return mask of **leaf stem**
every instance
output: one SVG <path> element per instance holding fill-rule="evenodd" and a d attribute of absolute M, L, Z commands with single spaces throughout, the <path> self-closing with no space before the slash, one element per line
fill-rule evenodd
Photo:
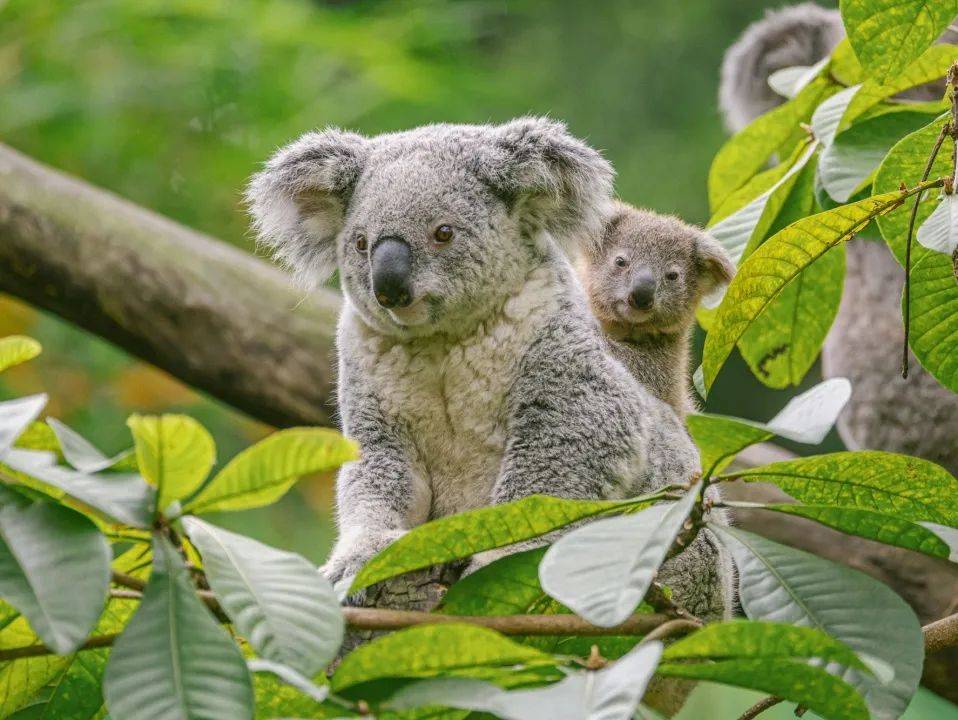
<path fill-rule="evenodd" d="M 745 711 L 737 720 L 752 720 L 765 711 L 783 702 L 783 698 L 773 696 L 769 696 L 756 703 Z"/>

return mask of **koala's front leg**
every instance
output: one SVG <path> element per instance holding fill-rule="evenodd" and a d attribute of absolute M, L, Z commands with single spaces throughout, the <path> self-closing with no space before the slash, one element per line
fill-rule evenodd
<path fill-rule="evenodd" d="M 328 561 L 321 570 L 333 584 L 357 573 L 369 559 L 411 528 L 426 521 L 430 504 L 429 489 L 413 470 L 402 443 L 380 427 L 374 435 L 361 432 L 357 433 L 361 448 L 361 460 L 342 467 L 337 482 L 337 520 L 339 536 Z"/>

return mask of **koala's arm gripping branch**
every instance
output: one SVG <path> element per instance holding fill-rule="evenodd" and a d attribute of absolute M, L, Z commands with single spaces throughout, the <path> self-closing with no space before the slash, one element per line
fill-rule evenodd
<path fill-rule="evenodd" d="M 332 419 L 334 330 L 340 301 L 334 292 L 317 292 L 304 302 L 281 271 L 243 251 L 189 229 L 92 186 L 52 170 L 0 144 L 0 292 L 6 292 L 95 333 L 190 384 L 266 422 L 277 426 L 330 424 Z"/>

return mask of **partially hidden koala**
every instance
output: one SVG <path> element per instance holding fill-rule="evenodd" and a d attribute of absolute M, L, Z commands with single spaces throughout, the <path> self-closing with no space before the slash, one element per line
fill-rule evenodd
<path fill-rule="evenodd" d="M 498 126 L 434 125 L 370 138 L 333 129 L 308 134 L 276 153 L 250 183 L 248 199 L 261 242 L 307 286 L 321 282 L 338 268 L 344 300 L 338 328 L 339 402 L 344 432 L 360 444 L 361 459 L 342 467 L 337 483 L 339 538 L 323 572 L 333 583 L 358 571 L 369 558 L 409 529 L 432 518 L 538 493 L 571 498 L 626 498 L 669 484 L 688 482 L 698 468 L 697 452 L 674 412 L 643 389 L 607 351 L 563 247 L 597 235 L 611 193 L 612 169 L 599 153 L 568 134 L 563 125 L 546 119 L 524 118 Z M 499 555 L 495 553 L 473 559 L 473 568 Z"/>
<path fill-rule="evenodd" d="M 577 265 L 593 312 L 605 332 L 612 352 L 636 378 L 661 400 L 669 404 L 681 418 L 696 408 L 690 386 L 689 356 L 696 309 L 702 299 L 726 286 L 734 276 L 735 266 L 725 249 L 705 232 L 674 217 L 636 208 L 623 202 L 616 202 L 600 234 L 598 243 L 591 243 Z"/>
<path fill-rule="evenodd" d="M 903 335 L 900 300 L 904 272 L 884 243 L 856 237 L 847 243 L 847 272 L 840 309 L 822 350 L 822 366 L 825 377 L 846 376 L 852 383 L 853 395 L 838 421 L 838 432 L 849 449 L 878 449 L 920 456 L 941 464 L 952 473 L 958 473 L 958 395 L 945 388 L 912 357 L 908 379 L 901 378 L 899 371 Z M 812 65 L 824 58 L 845 35 L 840 14 L 808 2 L 767 12 L 765 17 L 749 26 L 727 52 L 722 65 L 719 100 L 727 128 L 736 132 L 762 113 L 785 101 L 770 90 L 767 77 L 776 70 L 793 65 Z M 915 101 L 939 99 L 944 91 L 943 80 L 907 90 L 902 96 Z M 958 31 L 949 27 L 937 41 L 941 43 L 958 44 Z"/>

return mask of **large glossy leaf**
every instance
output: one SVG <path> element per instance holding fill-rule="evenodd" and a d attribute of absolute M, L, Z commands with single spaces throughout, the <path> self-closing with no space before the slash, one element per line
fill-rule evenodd
<path fill-rule="evenodd" d="M 25 336 L 14 335 L 0 338 L 0 372 L 14 366 L 30 360 L 39 355 L 42 350 L 40 343 L 33 339 Z"/>
<path fill-rule="evenodd" d="M 822 442 L 850 397 L 851 387 L 845 378 L 831 378 L 790 399 L 786 405 L 776 416 L 766 423 L 761 423 L 717 415 L 695 414 L 687 416 L 687 426 L 700 452 L 701 468 L 714 474 L 720 471 L 730 463 L 738 453 L 751 445 L 771 439 L 775 435 L 806 444 L 817 444 Z"/>
<path fill-rule="evenodd" d="M 18 471 L 55 488 L 87 505 L 96 509 L 119 522 L 135 527 L 150 527 L 155 490 L 138 475 L 125 473 L 110 474 L 106 476 L 90 475 L 53 464 L 45 453 L 12 449 L 4 459 L 4 463 Z"/>
<path fill-rule="evenodd" d="M 745 331 L 779 294 L 792 281 L 808 266 L 838 244 L 846 240 L 875 217 L 890 210 L 902 201 L 904 190 L 883 194 L 808 217 L 795 223 L 769 239 L 744 262 L 726 292 L 725 299 L 718 310 L 706 339 L 703 362 L 703 379 L 706 388 L 710 388 L 726 359 Z"/>
<path fill-rule="evenodd" d="M 916 236 L 917 241 L 924 247 L 945 254 L 950 258 L 958 248 L 958 198 L 953 194 L 942 196 L 938 206 L 918 229 Z"/>
<path fill-rule="evenodd" d="M 845 203 L 859 190 L 899 139 L 927 124 L 931 118 L 925 113 L 901 111 L 885 113 L 862 121 L 839 133 L 831 144 L 823 151 L 818 166 L 820 179 L 824 188 L 835 201 Z"/>
<path fill-rule="evenodd" d="M 951 258 L 913 242 L 910 346 L 923 367 L 949 389 L 958 392 L 958 290 Z M 940 120 L 904 138 L 891 150 L 879 169 L 874 186 L 877 192 L 901 182 L 907 183 L 917 181 L 921 176 L 933 145 L 945 120 Z M 908 226 L 911 206 L 909 201 L 907 207 L 879 219 L 880 232 L 900 263 L 904 264 Z M 949 176 L 952 172 L 950 165 L 955 143 L 947 137 L 931 170 L 931 177 Z M 916 227 L 920 227 L 938 204 L 938 192 L 932 191 L 924 194 L 916 219 Z"/>
<path fill-rule="evenodd" d="M 949 545 L 937 534 L 923 525 L 905 520 L 895 516 L 859 508 L 824 505 L 771 504 L 760 506 L 765 509 L 810 519 L 845 533 L 920 552 L 936 557 L 948 559 L 952 553 Z"/>
<path fill-rule="evenodd" d="M 875 80 L 882 83 L 890 81 L 903 71 L 931 45 L 958 14 L 958 4 L 953 0 L 851 0 L 843 0 L 840 4 L 842 18 L 851 43 L 860 62 Z"/>
<path fill-rule="evenodd" d="M 583 501 L 536 495 L 511 502 L 477 509 L 438 519 L 412 529 L 367 562 L 350 588 L 353 592 L 380 581 L 411 571 L 470 556 L 480 552 L 538 537 L 577 521 L 603 514 L 636 510 L 652 503 L 641 499 L 622 501 Z"/>
<path fill-rule="evenodd" d="M 821 77 L 809 83 L 795 98 L 756 119 L 724 145 L 714 159 L 710 169 L 708 183 L 709 203 L 713 211 L 721 206 L 730 195 L 740 188 L 762 169 L 770 157 L 781 150 L 796 133 L 801 122 L 808 121 L 821 99 L 840 89 Z"/>
<path fill-rule="evenodd" d="M 401 690 L 389 703 L 390 708 L 400 709 L 431 705 L 443 705 L 492 713 L 506 720 L 610 720 L 628 720 L 632 717 L 662 654 L 662 643 L 653 642 L 641 645 L 608 667 L 593 673 L 583 672 L 571 674 L 560 682 L 543 688 L 507 691 L 488 683 L 467 680 L 445 679 L 420 682 Z"/>
<path fill-rule="evenodd" d="M 845 271 L 845 251 L 842 245 L 827 252 L 806 268 L 773 299 L 762 313 L 745 331 L 738 343 L 739 350 L 754 375 L 766 386 L 778 389 L 800 384 L 818 356 L 826 336 L 837 314 L 842 294 Z"/>
<path fill-rule="evenodd" d="M 885 585 L 862 573 L 735 528 L 712 526 L 731 553 L 739 572 L 740 599 L 748 617 L 816 628 L 847 644 L 875 673 L 876 677 L 869 677 L 852 668 L 833 664 L 827 667 L 863 693 L 871 713 L 879 720 L 889 720 L 900 716 L 917 689 L 924 657 L 923 642 L 920 624 L 909 606 Z"/>
<path fill-rule="evenodd" d="M 807 164 L 817 149 L 817 143 L 811 143 L 805 148 L 787 171 L 772 186 L 742 208 L 709 226 L 707 232 L 725 248 L 733 262 L 738 263 L 744 255 L 746 248 L 759 242 L 777 217 L 796 184 L 800 172 Z"/>
<path fill-rule="evenodd" d="M 247 509 L 271 503 L 283 495 L 303 475 L 330 471 L 358 457 L 357 445 L 337 432 L 322 428 L 293 428 L 277 432 L 237 455 L 192 499 L 186 504 L 185 509 L 194 513 Z"/>
<path fill-rule="evenodd" d="M 952 44 L 938 44 L 927 49 L 899 75 L 883 84 L 874 78 L 867 79 L 849 104 L 841 123 L 841 130 L 847 127 L 854 121 L 872 110 L 881 102 L 897 94 L 916 86 L 942 80 L 948 69 L 958 57 L 958 47 Z M 912 107 L 919 108 L 921 103 L 910 103 Z M 947 109 L 946 105 L 940 107 L 940 112 Z M 925 109 L 930 109 L 931 105 L 927 104 Z"/>
<path fill-rule="evenodd" d="M 66 654 L 76 649 L 86 638 L 102 611 L 109 583 L 111 554 L 105 538 L 89 520 L 79 513 L 68 508 L 44 502 L 23 505 L 7 502 L 0 509 L 0 595 L 23 614 L 46 645 L 59 654 Z"/>
<path fill-rule="evenodd" d="M 846 506 L 891 514 L 908 521 L 927 521 L 958 527 L 958 481 L 943 468 L 929 461 L 914 457 L 877 451 L 859 451 L 834 453 L 779 462 L 733 473 L 744 480 L 773 483 L 802 503 Z"/>
<path fill-rule="evenodd" d="M 549 655 L 533 648 L 521 645 L 493 631 L 478 626 L 452 623 L 413 627 L 378 638 L 359 647 L 345 657 L 333 676 L 331 686 L 335 693 L 357 685 L 387 678 L 416 678 L 433 677 L 446 674 L 456 674 L 461 677 L 485 677 L 490 669 L 503 669 L 515 666 L 550 667 L 555 666 L 555 660 Z"/>
<path fill-rule="evenodd" d="M 154 566 L 139 608 L 114 646 L 106 670 L 103 693 L 111 717 L 131 720 L 252 720 L 253 700 L 250 676 L 242 656 L 233 640 L 218 624 L 196 594 L 187 570 L 177 552 L 165 538 L 157 536 L 153 544 Z"/>
<path fill-rule="evenodd" d="M 832 720 L 869 720 L 869 711 L 863 698 L 851 685 L 817 667 L 789 660 L 763 658 L 759 659 L 740 659 L 703 663 L 684 664 L 663 662 L 656 671 L 663 676 L 709 681 L 761 691 L 804 705 L 823 717 Z"/>
<path fill-rule="evenodd" d="M 539 576 L 542 587 L 550 595 L 596 626 L 611 627 L 621 623 L 631 615 L 644 597 L 660 566 L 684 525 L 700 495 L 701 483 L 697 483 L 678 502 L 658 504 L 635 514 L 595 521 L 568 533 L 555 542 L 546 553 L 540 565 Z"/>
<path fill-rule="evenodd" d="M 44 394 L 39 394 L 0 403 L 0 460 L 4 459 L 4 455 L 18 437 L 36 418 L 46 404 L 48 397 Z"/>
<path fill-rule="evenodd" d="M 290 667 L 308 676 L 316 674 L 335 656 L 343 638 L 344 622 L 338 600 L 331 586 L 312 564 L 298 555 L 273 548 L 246 537 L 232 533 L 192 517 L 186 517 L 182 521 L 191 541 L 201 553 L 205 572 L 213 591 L 241 634 L 261 656 Z"/>
<path fill-rule="evenodd" d="M 134 415 L 127 420 L 133 434 L 137 459 L 140 471 L 144 478 L 157 488 L 157 511 L 164 511 L 171 502 L 184 499 L 196 490 L 207 476 L 215 461 L 215 444 L 208 431 L 199 423 L 188 416 L 179 415 L 146 416 Z"/>
<path fill-rule="evenodd" d="M 63 423 L 53 418 L 48 418 L 47 423 L 55 434 L 59 449 L 68 463 L 77 470 L 84 473 L 96 473 L 112 467 L 131 454 L 131 450 L 124 451 L 112 457 L 107 457 L 82 436 Z"/>
<path fill-rule="evenodd" d="M 793 660 L 814 658 L 836 662 L 868 672 L 868 668 L 850 647 L 817 629 L 781 623 L 755 621 L 734 620 L 708 625 L 676 641 L 668 647 L 663 656 L 664 661 L 749 658 L 788 659 Z"/>
<path fill-rule="evenodd" d="M 0 663 L 0 717 L 7 718 L 20 708 L 57 676 L 67 668 L 70 662 L 69 656 L 45 655 Z M 7 648 L 24 647 L 38 644 L 40 640 L 23 616 L 18 616 L 0 630 L 0 647 Z"/>

